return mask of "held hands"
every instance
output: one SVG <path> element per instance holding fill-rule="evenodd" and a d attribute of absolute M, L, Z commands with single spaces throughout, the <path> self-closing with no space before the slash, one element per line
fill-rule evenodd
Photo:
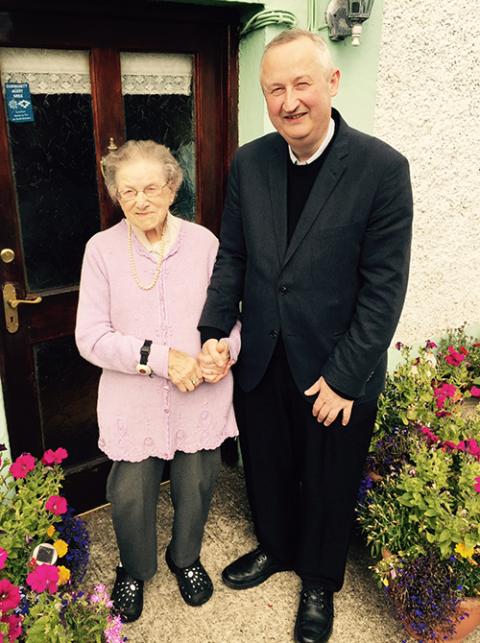
<path fill-rule="evenodd" d="M 202 372 L 197 360 L 186 353 L 170 347 L 168 361 L 168 376 L 171 382 L 182 392 L 193 391 L 203 382 Z"/>
<path fill-rule="evenodd" d="M 326 426 L 331 425 L 335 420 L 340 412 L 343 414 L 342 425 L 345 426 L 349 423 L 353 404 L 353 400 L 346 400 L 332 390 L 323 377 L 320 377 L 311 387 L 303 393 L 308 396 L 318 394 L 317 398 L 313 406 L 312 413 L 319 423 L 323 423 Z"/>
<path fill-rule="evenodd" d="M 207 382 L 211 383 L 215 383 L 223 379 L 228 372 L 232 363 L 230 359 L 230 353 L 228 343 L 224 340 L 209 339 L 203 345 L 201 353 L 198 356 L 198 361 L 200 365 L 203 379 Z"/>

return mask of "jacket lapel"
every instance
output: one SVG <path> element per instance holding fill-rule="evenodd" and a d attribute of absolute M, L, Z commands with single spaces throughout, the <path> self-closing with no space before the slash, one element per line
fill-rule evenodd
<path fill-rule="evenodd" d="M 286 159 L 287 147 L 285 142 L 279 136 L 275 151 L 269 159 L 268 174 L 272 221 L 275 234 L 276 246 L 278 254 L 279 265 L 283 264 L 287 241 L 287 172 Z"/>
<path fill-rule="evenodd" d="M 346 168 L 345 158 L 348 153 L 348 127 L 345 122 L 341 121 L 339 125 L 339 131 L 334 142 L 323 167 L 315 181 L 284 256 L 283 265 L 287 263 L 295 252 L 313 224 L 319 215 L 327 200 L 337 184 Z"/>

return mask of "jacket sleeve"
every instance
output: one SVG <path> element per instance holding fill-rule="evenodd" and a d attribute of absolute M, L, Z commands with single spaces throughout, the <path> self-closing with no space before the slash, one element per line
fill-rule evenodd
<path fill-rule="evenodd" d="M 232 164 L 229 179 L 220 235 L 220 245 L 207 293 L 207 299 L 199 323 L 199 327 L 208 327 L 218 329 L 223 331 L 224 336 L 229 336 L 231 330 L 239 316 L 239 306 L 243 293 L 246 259 L 246 253 L 241 214 L 239 194 L 238 167 L 238 162 L 236 157 Z"/>
<path fill-rule="evenodd" d="M 354 314 L 348 331 L 335 347 L 324 368 L 322 374 L 328 383 L 347 397 L 358 398 L 364 394 L 366 382 L 370 379 L 380 359 L 389 346 L 401 314 L 407 287 L 409 267 L 413 208 L 411 186 L 408 161 L 399 154 L 385 169 L 376 192 L 362 247 L 359 267 L 360 285 Z"/>
<path fill-rule="evenodd" d="M 75 335 L 76 343 L 81 356 L 88 361 L 101 368 L 129 374 L 137 374 L 135 369 L 140 357 L 140 349 L 145 339 L 123 334 L 117 331 L 112 325 L 110 313 L 110 290 L 108 274 L 99 249 L 91 240 L 87 245 L 83 261 L 81 276 Z M 148 363 L 155 375 L 168 378 L 168 359 L 169 347 L 153 343 L 151 347 Z"/>

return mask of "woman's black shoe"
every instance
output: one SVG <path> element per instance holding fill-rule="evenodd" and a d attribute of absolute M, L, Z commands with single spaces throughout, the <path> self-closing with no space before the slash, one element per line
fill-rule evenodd
<path fill-rule="evenodd" d="M 170 571 L 176 576 L 180 592 L 182 597 L 187 604 L 191 606 L 199 606 L 207 602 L 210 598 L 213 592 L 213 584 L 208 574 L 198 558 L 192 565 L 183 568 L 177 567 L 173 561 L 167 548 L 165 558 Z"/>
<path fill-rule="evenodd" d="M 138 619 L 142 613 L 143 605 L 143 595 L 144 581 L 136 579 L 129 575 L 124 568 L 119 566 L 116 570 L 116 578 L 111 595 L 111 599 L 113 603 L 113 609 L 116 614 L 120 615 L 122 622 L 132 622 Z"/>

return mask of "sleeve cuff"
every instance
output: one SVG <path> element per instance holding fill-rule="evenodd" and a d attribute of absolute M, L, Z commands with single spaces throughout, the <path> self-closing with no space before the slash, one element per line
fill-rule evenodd
<path fill-rule="evenodd" d="M 169 347 L 168 345 L 152 344 L 148 361 L 148 364 L 151 368 L 154 375 L 165 378 L 168 378 L 168 369 Z"/>
<path fill-rule="evenodd" d="M 207 341 L 210 339 L 215 339 L 219 340 L 225 338 L 225 331 L 213 327 L 205 326 L 199 326 L 199 329 L 201 337 L 201 342 L 202 346 Z"/>

